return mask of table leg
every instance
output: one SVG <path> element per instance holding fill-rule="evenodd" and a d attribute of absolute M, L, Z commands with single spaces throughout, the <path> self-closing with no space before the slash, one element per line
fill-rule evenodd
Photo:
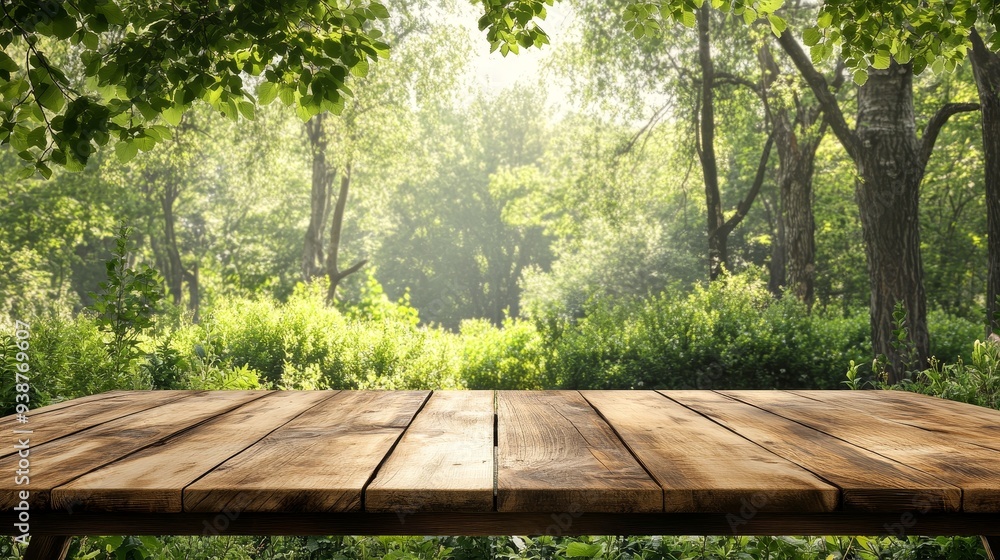
<path fill-rule="evenodd" d="M 55 536 L 43 535 L 30 538 L 26 552 L 24 556 L 24 560 L 65 560 L 67 552 L 73 537 L 67 536 Z"/>
<path fill-rule="evenodd" d="M 1000 560 L 1000 556 L 996 556 L 1000 553 L 1000 536 L 985 536 L 981 536 L 981 538 L 989 560 Z"/>

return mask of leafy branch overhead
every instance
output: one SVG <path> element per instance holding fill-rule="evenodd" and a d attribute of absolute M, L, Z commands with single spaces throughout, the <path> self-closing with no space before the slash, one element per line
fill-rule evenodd
<path fill-rule="evenodd" d="M 346 84 L 349 74 L 365 76 L 370 63 L 388 56 L 388 47 L 373 24 L 389 15 L 384 5 L 364 0 L 31 0 L 0 0 L 0 144 L 10 144 L 28 164 L 24 174 L 51 175 L 51 163 L 79 171 L 98 148 L 114 143 L 119 160 L 126 161 L 168 137 L 170 129 L 160 123 L 175 125 L 194 101 L 201 100 L 226 117 L 253 119 L 256 105 L 280 98 L 285 104 L 296 105 L 303 120 L 322 111 L 340 112 L 351 91 Z M 75 66 L 83 65 L 84 81 L 68 77 Z M 251 92 L 255 83 L 260 83 L 256 98 Z"/>
<path fill-rule="evenodd" d="M 847 68 L 853 69 L 854 82 L 862 85 L 867 79 L 867 68 L 886 69 L 893 59 L 902 64 L 912 63 L 917 74 L 929 66 L 936 71 L 953 70 L 966 56 L 970 48 L 969 35 L 976 24 L 987 25 L 994 31 L 986 42 L 994 52 L 1000 50 L 1000 11 L 997 0 L 823 0 L 815 24 L 802 30 L 801 39 L 809 49 L 814 62 L 831 59 L 838 48 Z M 544 19 L 546 5 L 552 5 L 554 0 L 481 0 L 486 13 L 479 22 L 494 50 L 500 47 L 501 53 L 517 52 L 517 46 L 539 45 L 549 42 L 544 32 L 532 19 L 531 13 Z M 622 13 L 625 29 L 637 39 L 655 34 L 672 22 L 695 27 L 696 13 L 705 0 L 631 0 L 626 2 Z M 775 36 L 785 33 L 787 23 L 778 13 L 785 0 L 710 0 L 712 7 L 741 19 L 749 25 L 761 20 L 766 21 Z"/>

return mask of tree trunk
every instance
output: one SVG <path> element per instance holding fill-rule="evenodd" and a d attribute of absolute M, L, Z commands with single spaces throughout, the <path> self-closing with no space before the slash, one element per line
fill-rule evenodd
<path fill-rule="evenodd" d="M 329 166 L 325 157 L 328 146 L 328 138 L 324 129 L 325 113 L 320 113 L 309 120 L 306 124 L 306 129 L 312 156 L 312 172 L 310 204 L 310 219 L 304 241 L 302 263 L 302 274 L 304 280 L 308 281 L 323 273 L 325 261 L 323 249 L 323 231 L 329 213 L 333 182 L 337 172 Z"/>
<path fill-rule="evenodd" d="M 972 47 L 971 60 L 978 91 L 982 116 L 982 130 L 985 164 L 985 181 L 987 216 L 988 252 L 987 267 L 987 335 L 1000 331 L 1000 306 L 997 302 L 997 298 L 1000 294 L 1000 56 L 988 49 L 974 28 L 971 33 Z"/>
<path fill-rule="evenodd" d="M 177 196 L 177 191 L 171 184 L 165 184 L 163 193 L 160 198 L 161 208 L 164 220 L 164 248 L 167 255 L 167 269 L 163 272 L 172 301 L 176 305 L 180 305 L 182 301 L 184 272 L 177 243 L 175 230 L 176 220 L 173 210 L 173 206 Z"/>
<path fill-rule="evenodd" d="M 192 322 L 196 324 L 200 322 L 200 277 L 198 260 L 193 263 L 191 271 L 185 271 L 184 273 L 188 286 L 189 299 L 188 304 L 188 309 L 192 314 Z"/>
<path fill-rule="evenodd" d="M 778 177 L 780 196 L 779 230 L 782 236 L 781 243 L 784 254 L 782 261 L 786 268 L 783 275 L 793 294 L 807 305 L 811 305 L 813 299 L 815 270 L 815 229 L 812 202 L 812 183 L 815 155 L 821 136 L 800 138 L 786 109 L 776 111 L 775 124 L 775 141 L 780 161 Z M 812 124 L 807 117 L 800 116 L 803 128 L 807 128 Z M 803 108 L 800 112 L 811 112 L 811 108 Z"/>
<path fill-rule="evenodd" d="M 979 109 L 978 105 L 965 103 L 945 103 L 928 122 L 921 139 L 917 141 L 912 92 L 912 66 L 893 64 L 886 70 L 869 69 L 869 80 L 859 89 L 857 126 L 851 129 L 825 79 L 815 68 L 797 40 L 787 31 L 778 36 L 778 41 L 809 85 L 825 113 L 825 120 L 857 167 L 859 179 L 856 183 L 856 195 L 859 206 L 871 291 L 871 323 L 874 352 L 889 359 L 889 383 L 901 380 L 905 372 L 904 362 L 915 368 L 924 368 L 929 352 L 929 340 L 926 317 L 926 302 L 920 253 L 918 216 L 919 186 L 940 129 L 953 114 Z M 905 306 L 912 356 L 902 356 L 893 345 L 893 310 L 898 301 Z"/>
<path fill-rule="evenodd" d="M 710 33 L 711 6 L 706 2 L 697 13 L 697 22 L 699 46 L 699 61 L 702 77 L 701 81 L 698 147 L 704 182 L 707 210 L 708 258 L 710 280 L 715 280 L 723 272 L 728 261 L 727 241 L 722 229 L 724 222 L 719 184 L 717 160 L 714 148 L 714 65 L 711 52 Z"/>
<path fill-rule="evenodd" d="M 925 167 L 916 133 L 912 94 L 912 66 L 893 63 L 887 70 L 869 70 L 869 80 L 859 90 L 856 134 L 861 148 L 856 159 L 859 177 L 856 188 L 870 278 L 872 323 L 874 354 L 887 356 L 891 367 L 889 382 L 899 382 L 908 369 L 925 367 L 929 349 L 918 218 L 919 188 Z M 893 309 L 897 302 L 902 302 L 906 312 L 906 325 L 915 354 L 907 355 L 893 347 Z"/>
<path fill-rule="evenodd" d="M 771 87 L 782 72 L 772 56 L 769 46 L 764 44 L 757 53 L 763 70 L 764 95 L 772 116 L 775 141 L 779 158 L 778 182 L 779 196 L 774 246 L 770 271 L 769 289 L 780 296 L 783 288 L 790 287 L 793 294 L 810 307 L 813 299 L 815 270 L 815 232 L 812 202 L 812 183 L 815 155 L 826 128 L 825 120 L 816 131 L 812 129 L 822 114 L 818 103 L 804 103 L 794 93 L 794 105 L 780 95 L 771 100 Z"/>
<path fill-rule="evenodd" d="M 351 180 L 351 165 L 347 164 L 341 177 L 340 190 L 333 213 L 331 224 L 329 244 L 327 252 L 327 273 L 330 283 L 327 295 L 327 304 L 334 304 L 336 291 L 340 281 L 357 271 L 366 264 L 367 260 L 361 260 L 345 270 L 341 271 L 338 264 L 342 226 Z"/>

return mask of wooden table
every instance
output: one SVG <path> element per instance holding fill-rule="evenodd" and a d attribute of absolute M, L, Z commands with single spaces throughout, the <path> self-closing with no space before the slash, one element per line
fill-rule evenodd
<path fill-rule="evenodd" d="M 911 534 L 986 535 L 983 542 L 996 549 L 1000 532 L 1000 412 L 910 393 L 863 391 L 405 391 L 383 392 L 353 391 L 149 391 L 103 393 L 31 411 L 27 425 L 11 417 L 0 419 L 10 438 L 0 459 L 0 505 L 8 517 L 5 534 L 20 534 L 14 524 L 27 505 L 31 539 L 27 558 L 63 558 L 71 534 L 319 534 L 456 535 L 535 534 Z M 17 485 L 14 474 L 23 464 L 15 446 L 20 438 L 29 438 L 30 483 Z"/>

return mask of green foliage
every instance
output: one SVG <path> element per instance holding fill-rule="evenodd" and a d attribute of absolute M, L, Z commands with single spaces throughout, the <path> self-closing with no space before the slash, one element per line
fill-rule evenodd
<path fill-rule="evenodd" d="M 470 389 L 540 389 L 555 386 L 555 380 L 549 377 L 547 368 L 550 352 L 545 340 L 531 322 L 507 319 L 501 329 L 484 320 L 471 320 L 463 322 L 461 328 L 461 345 L 462 351 L 460 377 Z"/>
<path fill-rule="evenodd" d="M 946 364 L 936 359 L 931 359 L 930 367 L 924 371 L 912 382 L 904 382 L 900 388 L 1000 410 L 1000 342 L 990 341 L 983 342 L 978 340 L 974 344 L 969 361 L 959 358 L 955 363 Z"/>
<path fill-rule="evenodd" d="M 761 281 L 742 276 L 731 276 L 706 286 L 696 286 L 692 292 L 666 291 L 651 298 L 618 304 L 596 300 L 587 309 L 586 316 L 574 324 L 564 321 L 546 331 L 557 359 L 549 366 L 558 386 L 572 388 L 789 388 L 794 387 L 833 388 L 846 361 L 866 357 L 867 317 L 860 311 L 845 317 L 838 312 L 818 310 L 809 316 L 803 305 L 790 296 L 775 302 Z"/>
<path fill-rule="evenodd" d="M 110 337 L 106 348 L 114 364 L 113 379 L 121 380 L 132 370 L 135 361 L 141 356 L 140 336 L 154 327 L 154 312 L 157 304 L 162 297 L 157 272 L 144 263 L 134 268 L 131 263 L 133 257 L 130 246 L 131 228 L 121 223 L 116 238 L 116 248 L 111 259 L 106 262 L 107 281 L 100 283 L 100 292 L 91 294 L 94 300 L 90 308 L 95 314 L 95 324 Z"/>
<path fill-rule="evenodd" d="M 34 377 L 32 383 L 41 387 L 57 401 L 117 389 L 149 389 L 148 382 L 138 370 L 138 365 L 135 361 L 117 362 L 108 351 L 104 333 L 93 318 L 85 314 L 80 314 L 72 318 L 60 315 L 34 318 L 31 322 L 34 369 L 45 374 Z"/>
<path fill-rule="evenodd" d="M 82 170 L 93 152 L 114 141 L 117 156 L 123 163 L 170 137 L 170 131 L 159 120 L 175 126 L 192 103 L 199 99 L 230 119 L 254 118 L 256 101 L 265 104 L 276 98 L 296 107 L 303 120 L 322 111 L 340 112 L 351 91 L 346 84 L 349 75 L 365 76 L 371 63 L 388 55 L 388 47 L 373 24 L 390 16 L 382 3 L 355 0 L 334 4 L 293 1 L 219 3 L 194 0 L 104 0 L 100 2 L 69 3 L 50 0 L 16 0 L 5 2 L 0 20 L 0 115 L 0 143 L 9 144 L 28 165 L 27 176 L 36 171 L 47 179 L 52 173 L 50 163 Z M 243 81 L 248 75 L 262 80 L 255 99 Z M 80 63 L 85 79 L 71 74 L 76 65 Z M 73 54 L 61 56 L 71 44 Z"/>
<path fill-rule="evenodd" d="M 368 300 L 348 314 L 324 305 L 325 288 L 320 281 L 309 285 L 300 285 L 285 304 L 264 296 L 252 300 L 237 297 L 220 300 L 198 325 L 186 325 L 173 335 L 171 345 L 188 361 L 206 368 L 238 373 L 255 372 L 263 386 L 300 389 L 355 388 L 407 389 L 412 388 L 453 388 L 459 386 L 455 338 L 441 330 L 416 327 L 416 311 L 402 303 L 392 303 L 385 299 L 377 282 L 370 287 Z M 192 379 L 204 378 L 196 369 Z"/>
<path fill-rule="evenodd" d="M 51 388 L 45 381 L 45 376 L 35 376 L 34 371 L 37 365 L 33 359 L 36 350 L 33 346 L 33 341 L 31 336 L 19 340 L 15 335 L 14 325 L 10 325 L 10 330 L 0 334 L 0 415 L 6 415 L 14 413 L 19 402 L 17 398 L 18 394 L 27 394 L 27 406 L 32 409 L 47 405 L 50 398 L 46 391 Z M 26 376 L 29 381 L 27 393 L 17 391 L 18 373 Z M 28 373 L 23 373 L 23 369 L 17 366 L 28 363 Z M 9 327 L 4 325 L 5 330 Z"/>

